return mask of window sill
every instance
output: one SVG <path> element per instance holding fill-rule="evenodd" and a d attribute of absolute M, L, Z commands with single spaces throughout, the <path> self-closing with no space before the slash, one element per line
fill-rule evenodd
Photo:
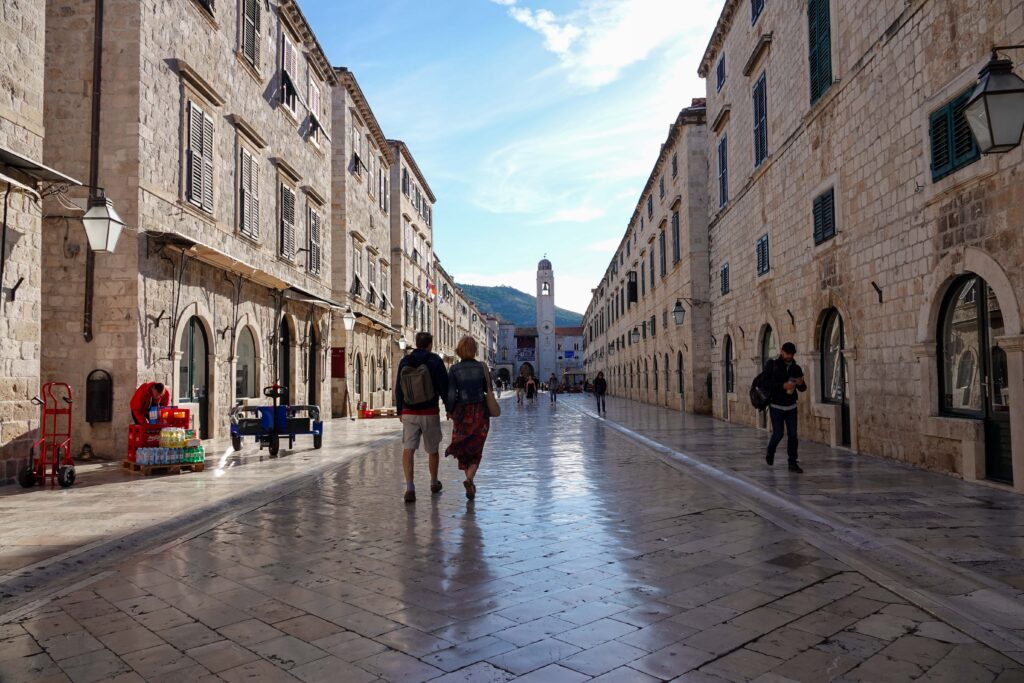
<path fill-rule="evenodd" d="M 215 17 L 212 13 L 211 10 L 206 7 L 198 0 L 192 0 L 192 5 L 198 12 L 210 25 L 213 29 L 218 31 L 220 30 L 220 26 Z"/>
<path fill-rule="evenodd" d="M 259 72 L 257 67 L 252 64 L 243 54 L 240 50 L 236 50 L 235 53 L 236 58 L 243 68 L 254 80 L 257 84 L 262 85 L 263 81 L 262 77 Z"/>
<path fill-rule="evenodd" d="M 211 214 L 202 209 L 197 207 L 186 199 L 178 199 L 178 206 L 185 211 L 193 215 L 193 216 L 211 224 L 216 224 L 216 218 Z"/>
<path fill-rule="evenodd" d="M 292 110 L 285 104 L 283 100 L 278 99 L 278 109 L 297 127 L 299 124 L 296 113 Z"/>

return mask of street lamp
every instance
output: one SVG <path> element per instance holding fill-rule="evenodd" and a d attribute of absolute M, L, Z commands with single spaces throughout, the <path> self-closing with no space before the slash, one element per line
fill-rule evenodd
<path fill-rule="evenodd" d="M 124 223 L 114 208 L 112 203 L 101 191 L 88 199 L 88 208 L 82 219 L 87 235 L 90 248 L 96 253 L 113 253 Z"/>
<path fill-rule="evenodd" d="M 351 309 L 348 309 L 342 317 L 343 326 L 346 332 L 346 337 L 347 353 L 346 364 L 352 367 L 353 349 L 353 331 L 355 327 L 356 318 Z M 350 378 L 351 372 L 345 372 L 345 385 L 350 419 L 354 421 L 356 418 L 352 408 L 352 395 L 350 385 Z"/>
<path fill-rule="evenodd" d="M 1009 59 L 999 57 L 997 51 L 1016 48 L 1024 46 L 993 47 L 992 57 L 979 74 L 979 82 L 970 97 L 964 111 L 965 116 L 982 154 L 1005 153 L 1018 146 L 1024 131 L 1024 81 L 1013 72 L 1013 62 Z"/>
<path fill-rule="evenodd" d="M 637 344 L 640 342 L 641 336 L 639 329 L 639 327 L 635 327 L 631 334 L 631 339 L 633 344 Z"/>
<path fill-rule="evenodd" d="M 398 345 L 401 351 L 404 353 L 408 347 L 408 343 L 406 339 L 403 337 L 398 340 Z"/>
<path fill-rule="evenodd" d="M 681 299 L 677 299 L 674 307 L 672 310 L 673 317 L 676 325 L 680 326 L 684 323 L 685 317 L 685 310 L 683 307 Z"/>

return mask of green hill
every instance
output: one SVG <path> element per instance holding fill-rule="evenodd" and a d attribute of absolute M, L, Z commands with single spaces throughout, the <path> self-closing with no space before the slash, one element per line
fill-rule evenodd
<path fill-rule="evenodd" d="M 520 326 L 531 327 L 536 325 L 536 297 L 507 286 L 485 286 L 458 284 L 468 297 L 485 313 L 497 316 L 500 319 Z M 582 315 L 556 307 L 556 326 L 578 326 L 582 324 Z"/>

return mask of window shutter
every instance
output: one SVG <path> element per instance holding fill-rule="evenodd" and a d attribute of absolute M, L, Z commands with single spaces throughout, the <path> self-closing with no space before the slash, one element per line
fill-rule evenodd
<path fill-rule="evenodd" d="M 214 137 L 214 126 L 212 118 L 204 114 L 203 119 L 202 182 L 202 208 L 206 211 L 212 213 L 214 197 L 213 151 Z"/>
<path fill-rule="evenodd" d="M 720 201 L 720 207 L 724 206 L 728 200 L 728 180 L 727 157 L 727 137 L 723 136 L 718 145 L 719 179 Z"/>
<path fill-rule="evenodd" d="M 817 52 L 818 67 L 817 76 L 817 97 L 823 95 L 828 89 L 832 83 L 831 61 L 830 18 L 829 0 L 816 0 L 818 12 L 817 29 L 817 37 L 818 41 Z"/>
<path fill-rule="evenodd" d="M 763 259 L 762 246 L 763 244 L 762 239 L 764 238 L 759 238 L 756 243 L 756 265 L 758 274 L 763 274 Z"/>
<path fill-rule="evenodd" d="M 818 44 L 818 12 L 817 8 L 818 0 L 808 0 L 808 34 L 809 56 L 809 78 L 811 103 L 813 103 L 818 99 L 817 78 L 819 67 Z"/>
<path fill-rule="evenodd" d="M 970 92 L 963 95 L 949 105 L 951 111 L 950 120 L 950 125 L 952 132 L 952 143 L 954 164 L 959 167 L 976 158 L 979 154 L 976 142 L 965 116 L 964 111 L 970 98 Z"/>
<path fill-rule="evenodd" d="M 760 166 L 767 156 L 767 127 L 766 104 L 766 77 L 763 73 L 755 85 L 753 93 L 754 139 L 755 167 Z"/>
<path fill-rule="evenodd" d="M 321 219 L 318 212 L 310 207 L 309 212 L 309 271 L 313 274 L 320 275 L 321 271 Z"/>
<path fill-rule="evenodd" d="M 672 220 L 672 239 L 673 263 L 678 263 L 681 259 L 680 230 L 680 217 L 678 211 L 673 213 Z"/>
<path fill-rule="evenodd" d="M 258 0 L 244 0 L 242 39 L 242 53 L 254 66 L 258 65 L 260 28 L 260 12 Z"/>
<path fill-rule="evenodd" d="M 835 236 L 835 222 L 834 199 L 834 190 L 830 189 L 823 197 L 823 233 L 825 239 L 829 239 Z"/>
<path fill-rule="evenodd" d="M 249 206 L 249 193 L 251 185 L 251 174 L 252 166 L 250 162 L 250 156 L 246 150 L 242 149 L 240 153 L 239 162 L 239 231 L 244 236 L 250 236 L 249 230 L 251 223 L 251 214 Z"/>
<path fill-rule="evenodd" d="M 813 235 L 815 244 L 821 244 L 824 240 L 824 234 L 823 227 L 824 223 L 823 216 L 823 197 L 817 197 L 813 203 Z"/>
<path fill-rule="evenodd" d="M 254 158 L 251 155 L 249 159 L 250 167 L 250 180 L 248 206 L 249 224 L 248 222 L 249 235 L 253 240 L 258 240 L 260 236 L 260 220 L 259 215 L 260 211 L 259 190 L 259 166 Z"/>
<path fill-rule="evenodd" d="M 949 141 L 950 137 L 950 119 L 948 107 L 944 107 L 930 115 L 930 129 L 929 133 L 931 145 L 932 156 L 931 167 L 933 180 L 937 180 L 949 173 L 952 167 L 952 158 Z"/>
<path fill-rule="evenodd" d="M 203 112 L 196 104 L 189 101 L 188 133 L 187 170 L 188 176 L 187 180 L 186 195 L 187 200 L 197 206 L 202 207 L 203 172 L 202 167 L 203 126 Z"/>
<path fill-rule="evenodd" d="M 295 193 L 289 188 L 283 185 L 281 187 L 281 213 L 280 246 L 280 255 L 288 259 L 293 259 L 295 251 Z"/>

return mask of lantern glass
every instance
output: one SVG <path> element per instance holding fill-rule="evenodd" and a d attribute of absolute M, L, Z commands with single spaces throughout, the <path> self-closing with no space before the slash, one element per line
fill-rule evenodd
<path fill-rule="evenodd" d="M 639 331 L 638 328 L 634 328 L 633 332 L 632 333 L 632 342 L 635 344 L 640 342 L 641 336 Z"/>
<path fill-rule="evenodd" d="M 86 231 L 90 247 L 94 252 L 107 253 L 113 253 L 124 224 L 109 199 L 101 196 L 90 198 L 88 209 L 82 219 L 83 225 Z"/>
<path fill-rule="evenodd" d="M 348 333 L 354 329 L 356 320 L 355 316 L 350 309 L 343 315 L 342 320 L 345 329 Z"/>
<path fill-rule="evenodd" d="M 981 72 L 979 82 L 965 108 L 964 113 L 981 152 L 985 154 L 1007 152 L 1020 144 L 1024 125 L 1024 81 L 1013 72 L 1011 60 L 993 58 Z"/>
<path fill-rule="evenodd" d="M 672 311 L 674 319 L 676 325 L 679 326 L 683 324 L 685 317 L 685 309 L 684 309 L 681 301 L 678 299 Z"/>

